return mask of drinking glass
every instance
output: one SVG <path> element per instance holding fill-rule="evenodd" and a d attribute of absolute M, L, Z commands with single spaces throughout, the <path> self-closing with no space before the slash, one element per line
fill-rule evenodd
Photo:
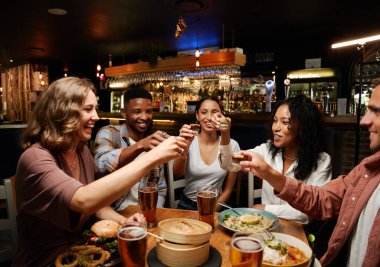
<path fill-rule="evenodd" d="M 244 155 L 237 153 L 233 153 L 232 156 L 232 164 L 234 168 L 236 171 L 240 171 L 241 169 L 240 161 L 243 161 L 244 159 Z"/>
<path fill-rule="evenodd" d="M 158 198 L 158 190 L 157 185 L 155 182 L 151 182 L 141 181 L 138 188 L 138 201 L 141 208 L 142 212 L 146 219 L 148 228 L 152 228 L 156 227 L 157 223 L 156 213 L 156 209 Z"/>
<path fill-rule="evenodd" d="M 124 267 L 128 266 L 138 267 L 145 266 L 145 259 L 147 243 L 147 230 L 145 222 L 134 222 L 128 222 L 119 227 L 118 234 L 118 248 L 121 259 Z"/>
<path fill-rule="evenodd" d="M 190 124 L 190 128 L 193 132 L 196 137 L 199 133 L 200 129 L 200 125 L 198 124 Z"/>
<path fill-rule="evenodd" d="M 264 246 L 263 241 L 259 239 L 250 235 L 253 233 L 236 232 L 233 236 L 231 241 L 230 256 L 230 262 L 233 267 L 261 267 Z"/>
<path fill-rule="evenodd" d="M 199 220 L 208 223 L 214 230 L 214 215 L 216 203 L 217 202 L 218 192 L 217 188 L 207 185 L 197 186 L 197 206 L 199 214 Z"/>

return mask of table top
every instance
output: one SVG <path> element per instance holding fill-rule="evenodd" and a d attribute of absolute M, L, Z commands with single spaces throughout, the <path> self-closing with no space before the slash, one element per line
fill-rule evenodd
<path fill-rule="evenodd" d="M 218 223 L 217 216 L 217 212 L 214 217 L 215 223 L 215 231 L 211 237 L 210 244 L 218 250 L 222 257 L 222 266 L 231 266 L 229 261 L 230 243 L 232 235 L 232 232 L 225 229 Z M 160 221 L 165 219 L 174 218 L 185 218 L 198 220 L 198 212 L 194 211 L 164 208 L 157 208 L 157 220 Z M 307 239 L 302 225 L 288 220 L 280 219 L 280 224 L 275 231 L 291 235 L 300 239 L 307 243 Z M 127 217 L 132 215 L 137 212 L 141 212 L 140 206 L 129 206 L 120 213 Z M 147 253 L 156 245 L 156 241 L 154 237 L 148 235 L 147 244 Z M 148 231 L 153 233 L 158 234 L 158 227 L 150 229 Z"/>

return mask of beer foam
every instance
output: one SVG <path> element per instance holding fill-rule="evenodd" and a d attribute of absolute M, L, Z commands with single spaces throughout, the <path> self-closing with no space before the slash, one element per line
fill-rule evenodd
<path fill-rule="evenodd" d="M 142 228 L 138 227 L 129 227 L 122 229 L 119 233 L 119 237 L 124 239 L 131 240 L 138 239 L 142 238 L 146 236 L 146 230 Z"/>
<path fill-rule="evenodd" d="M 201 192 L 198 192 L 198 196 L 205 198 L 212 198 L 216 197 L 216 193 L 211 191 L 205 191 Z"/>
<path fill-rule="evenodd" d="M 248 238 L 243 238 L 236 240 L 234 244 L 237 248 L 242 250 L 249 251 L 253 251 L 260 250 L 262 247 L 260 243 L 255 240 Z"/>

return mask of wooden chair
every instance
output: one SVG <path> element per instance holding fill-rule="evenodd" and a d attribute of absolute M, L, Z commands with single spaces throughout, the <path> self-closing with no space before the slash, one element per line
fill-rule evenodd
<path fill-rule="evenodd" d="M 174 161 L 172 160 L 165 164 L 167 168 L 167 183 L 168 189 L 169 207 L 172 208 L 176 208 L 179 201 L 179 197 L 178 199 L 175 197 L 179 196 L 180 198 L 180 194 L 176 194 L 176 189 L 183 189 L 185 186 L 185 179 L 182 177 L 178 179 L 175 179 L 173 172 L 173 167 Z"/>
<path fill-rule="evenodd" d="M 261 198 L 262 193 L 262 189 L 255 189 L 254 182 L 254 176 L 252 172 L 249 172 L 248 175 L 248 207 L 252 207 L 255 203 L 254 199 Z"/>
<path fill-rule="evenodd" d="M 10 178 L 2 179 L 0 183 L 0 200 L 5 203 L 4 209 L 5 213 L 5 218 L 0 218 L 0 262 L 8 261 L 12 259 L 16 250 L 17 240 L 18 236 L 17 235 L 16 212 L 15 199 L 12 187 L 12 182 Z"/>

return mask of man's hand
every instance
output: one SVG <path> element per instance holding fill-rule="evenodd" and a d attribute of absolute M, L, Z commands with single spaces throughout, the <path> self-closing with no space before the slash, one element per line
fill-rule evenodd
<path fill-rule="evenodd" d="M 161 130 L 157 131 L 151 135 L 145 138 L 140 141 L 142 143 L 144 151 L 148 151 L 159 145 L 159 144 L 165 140 L 170 137 L 170 135 L 163 131 L 159 131 Z"/>

